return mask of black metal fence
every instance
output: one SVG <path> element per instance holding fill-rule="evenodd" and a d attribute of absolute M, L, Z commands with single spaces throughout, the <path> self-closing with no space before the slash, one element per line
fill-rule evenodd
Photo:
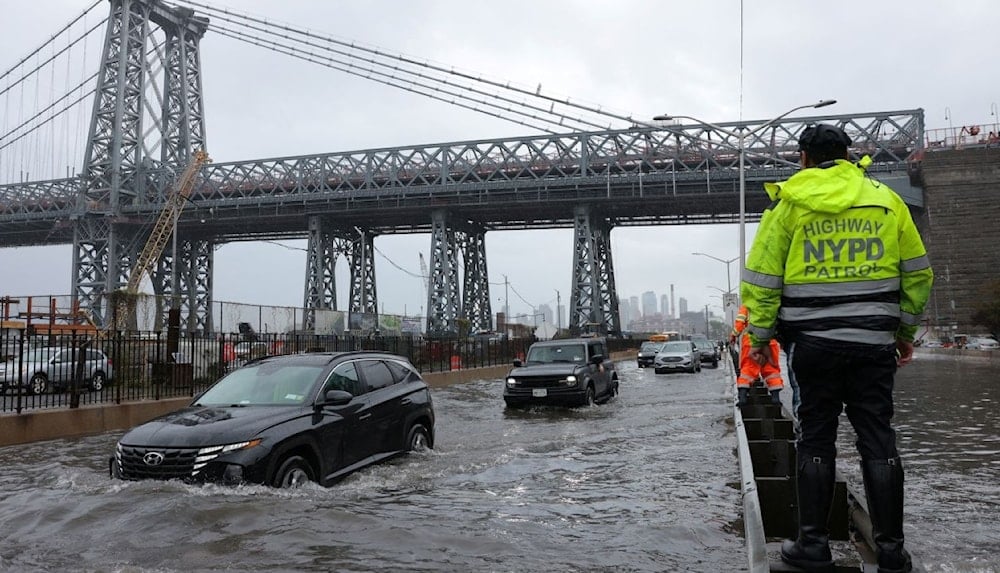
<path fill-rule="evenodd" d="M 0 330 L 0 413 L 51 408 L 74 408 L 85 405 L 195 396 L 230 371 L 249 360 L 263 356 L 306 352 L 378 350 L 406 357 L 421 372 L 437 372 L 509 364 L 516 358 L 523 358 L 533 340 L 524 338 L 482 337 L 442 339 L 402 336 L 384 337 L 380 336 L 283 334 L 256 335 L 251 339 L 241 335 L 195 336 L 184 334 L 172 340 L 164 333 L 92 333 L 40 336 L 28 335 L 25 330 Z M 630 341 L 608 340 L 609 352 L 625 348 Z"/>

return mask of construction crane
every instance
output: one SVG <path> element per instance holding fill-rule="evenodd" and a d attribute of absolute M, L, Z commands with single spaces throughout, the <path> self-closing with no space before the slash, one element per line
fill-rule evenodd
<path fill-rule="evenodd" d="M 114 293 L 114 305 L 116 309 L 116 325 L 119 330 L 134 329 L 136 299 L 141 281 L 146 274 L 151 274 L 154 266 L 162 255 L 171 236 L 175 231 L 176 224 L 194 187 L 197 175 L 203 165 L 209 161 L 209 155 L 203 150 L 196 150 L 191 159 L 180 177 L 171 190 L 147 240 L 144 247 L 132 268 L 126 286 Z M 172 261 L 175 266 L 178 261 Z"/>
<path fill-rule="evenodd" d="M 182 175 L 175 185 L 162 210 L 139 257 L 133 266 L 125 290 L 130 293 L 137 293 L 144 274 L 151 273 L 152 269 L 162 254 L 174 230 L 175 225 L 193 189 L 197 173 L 204 164 L 209 161 L 208 154 L 202 150 L 196 150 L 193 155 Z"/>

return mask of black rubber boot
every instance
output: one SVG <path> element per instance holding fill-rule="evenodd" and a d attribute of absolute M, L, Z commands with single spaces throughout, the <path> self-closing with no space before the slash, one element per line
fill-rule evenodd
<path fill-rule="evenodd" d="M 780 389 L 770 390 L 770 395 L 772 404 L 779 405 L 781 404 L 780 395 Z"/>
<path fill-rule="evenodd" d="M 835 467 L 833 463 L 826 463 L 822 458 L 812 458 L 798 462 L 797 475 L 797 492 L 799 523 L 798 540 L 784 540 L 781 549 L 781 557 L 784 562 L 810 572 L 824 572 L 833 571 L 833 562 L 829 544 L 828 520 L 833 497 L 835 478 Z"/>
<path fill-rule="evenodd" d="M 749 393 L 749 388 L 743 387 L 739 387 L 738 390 L 737 405 L 741 407 L 746 405 L 748 403 Z"/>
<path fill-rule="evenodd" d="M 862 472 L 877 551 L 879 573 L 909 573 L 912 569 L 911 557 L 903 547 L 904 542 L 903 527 L 903 470 L 900 458 L 896 457 L 888 459 L 862 461 Z"/>

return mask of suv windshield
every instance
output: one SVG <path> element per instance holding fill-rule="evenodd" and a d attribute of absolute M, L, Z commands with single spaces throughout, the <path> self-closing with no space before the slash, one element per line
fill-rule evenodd
<path fill-rule="evenodd" d="M 196 405 L 209 406 L 301 405 L 311 398 L 312 390 L 323 370 L 323 366 L 267 362 L 241 368 L 229 374 L 208 390 L 199 399 Z"/>
<path fill-rule="evenodd" d="M 566 344 L 564 345 L 556 345 L 534 346 L 530 348 L 527 357 L 527 362 L 540 363 L 554 363 L 558 362 L 575 363 L 581 363 L 585 362 L 586 356 L 586 347 L 582 344 Z"/>
<path fill-rule="evenodd" d="M 662 347 L 664 343 L 662 342 L 646 341 L 642 343 L 640 350 L 646 352 L 654 352 L 659 351 Z"/>

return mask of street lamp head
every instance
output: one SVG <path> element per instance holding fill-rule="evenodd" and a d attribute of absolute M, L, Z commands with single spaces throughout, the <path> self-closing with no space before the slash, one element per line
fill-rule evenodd
<path fill-rule="evenodd" d="M 670 115 L 666 114 L 661 114 L 663 115 L 658 115 L 653 117 L 654 122 L 655 121 L 670 121 L 674 119 L 674 117 Z"/>
<path fill-rule="evenodd" d="M 811 107 L 815 108 L 820 108 L 828 106 L 837 103 L 837 100 L 831 99 L 827 100 L 822 100 L 816 104 Z"/>

